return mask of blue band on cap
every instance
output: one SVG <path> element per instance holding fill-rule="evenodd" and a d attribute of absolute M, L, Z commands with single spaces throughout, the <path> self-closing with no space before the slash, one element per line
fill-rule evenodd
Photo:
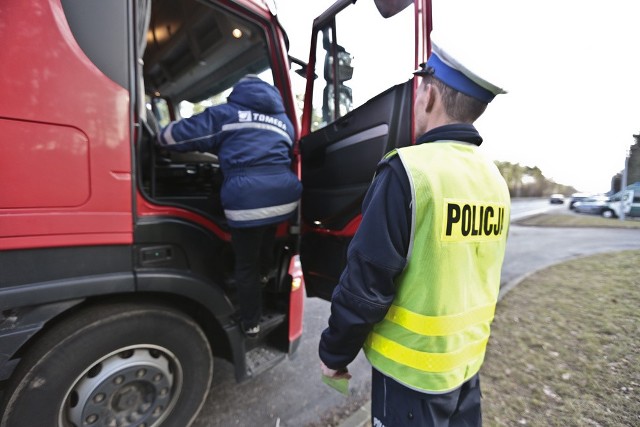
<path fill-rule="evenodd" d="M 433 75 L 434 77 L 456 90 L 487 104 L 491 102 L 496 97 L 493 93 L 483 88 L 467 77 L 461 72 L 451 67 L 441 60 L 435 52 L 432 52 L 427 62 L 427 66 L 433 67 L 435 71 Z"/>

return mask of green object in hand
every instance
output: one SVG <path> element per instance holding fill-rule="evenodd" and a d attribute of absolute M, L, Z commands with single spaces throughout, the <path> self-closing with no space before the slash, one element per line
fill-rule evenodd
<path fill-rule="evenodd" d="M 325 375 L 322 375 L 322 381 L 342 394 L 348 397 L 349 393 L 349 379 L 345 378 L 335 378 L 329 377 Z"/>

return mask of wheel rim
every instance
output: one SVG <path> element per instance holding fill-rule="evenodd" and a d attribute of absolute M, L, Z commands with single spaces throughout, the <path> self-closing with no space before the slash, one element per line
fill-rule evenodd
<path fill-rule="evenodd" d="M 603 210 L 602 216 L 606 218 L 611 218 L 613 215 L 611 211 L 607 210 L 605 210 L 604 212 Z"/>
<path fill-rule="evenodd" d="M 174 407 L 182 386 L 182 370 L 178 360 L 169 350 L 156 346 L 135 346 L 120 349 L 100 359 L 78 377 L 68 391 L 59 412 L 59 425 L 73 427 L 97 426 L 120 427 L 149 427 L 158 426 L 168 415 Z"/>

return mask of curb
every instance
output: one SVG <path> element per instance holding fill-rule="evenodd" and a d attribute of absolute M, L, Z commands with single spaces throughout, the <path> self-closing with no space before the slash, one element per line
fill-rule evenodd
<path fill-rule="evenodd" d="M 548 268 L 547 266 L 525 274 L 518 277 L 504 284 L 504 286 L 501 286 L 498 297 L 498 301 L 502 300 L 505 295 L 519 284 L 529 277 L 542 270 Z"/>
<path fill-rule="evenodd" d="M 356 411 L 352 414 L 346 419 L 342 421 L 339 425 L 339 427 L 362 427 L 370 425 L 370 400 L 361 407 Z"/>

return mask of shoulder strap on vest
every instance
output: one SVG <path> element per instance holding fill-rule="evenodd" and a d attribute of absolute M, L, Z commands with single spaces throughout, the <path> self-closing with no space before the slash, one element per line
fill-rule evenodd
<path fill-rule="evenodd" d="M 383 158 L 383 160 L 387 160 L 392 158 L 393 157 L 398 154 L 398 153 L 397 149 L 393 149 L 393 150 L 387 153 Z"/>

